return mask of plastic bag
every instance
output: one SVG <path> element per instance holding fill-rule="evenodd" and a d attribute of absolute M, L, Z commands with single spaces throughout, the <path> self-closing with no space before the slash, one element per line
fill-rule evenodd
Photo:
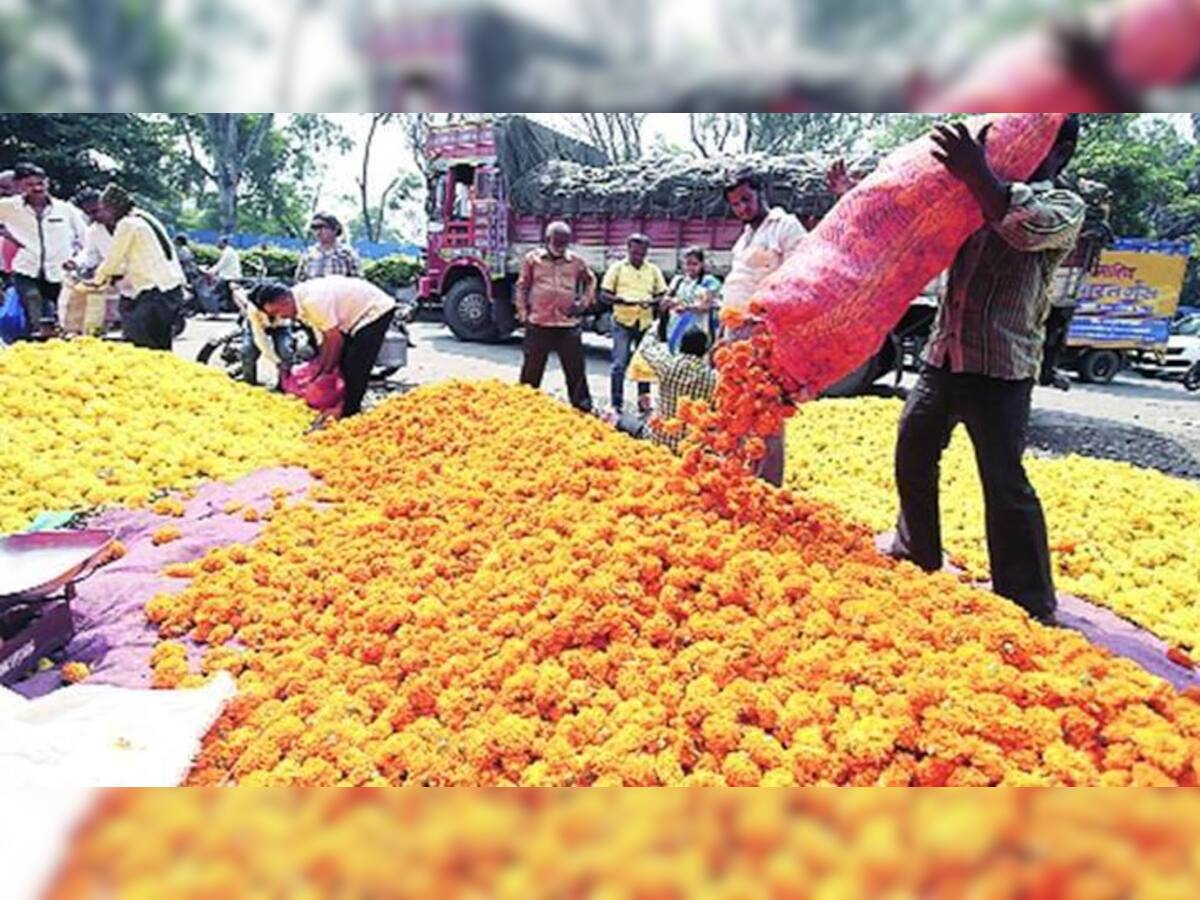
<path fill-rule="evenodd" d="M 627 372 L 629 380 L 642 383 L 655 383 L 659 380 L 657 374 L 644 357 L 641 350 L 643 344 L 653 336 L 648 332 L 643 337 L 632 357 Z"/>
<path fill-rule="evenodd" d="M 951 264 L 959 248 L 983 223 L 982 213 L 967 188 L 930 155 L 935 146 L 927 135 L 893 152 L 874 173 L 846 194 L 815 230 L 805 236 L 783 265 L 758 288 L 751 302 L 759 308 L 772 340 L 771 368 L 786 390 L 800 398 L 810 397 L 854 370 L 877 351 L 912 301 L 930 281 Z M 1000 177 L 1017 181 L 1028 177 L 1044 160 L 1065 117 L 1056 113 L 1027 113 L 995 116 L 987 147 L 989 162 Z M 970 122 L 974 134 L 984 121 Z"/>
<path fill-rule="evenodd" d="M 312 408 L 327 418 L 336 418 L 341 416 L 344 402 L 345 384 L 340 372 L 336 370 L 323 376 L 316 376 L 317 366 L 316 361 L 311 361 L 295 368 L 282 379 L 282 385 L 285 392 L 301 398 Z"/>
<path fill-rule="evenodd" d="M 931 96 L 921 107 L 935 112 L 976 112 L 1029 109 L 1086 112 L 1109 111 L 1103 97 L 1071 75 L 1061 62 L 1054 36 L 1045 29 L 1003 44 L 986 55 L 949 89 Z M 1114 72 L 1134 91 L 1180 84 L 1200 65 L 1200 0 L 1132 0 L 1128 3 L 1110 5 L 1103 31 L 1107 34 L 1108 60 Z"/>
<path fill-rule="evenodd" d="M 28 322 L 25 309 L 19 293 L 14 286 L 8 286 L 3 293 L 3 299 L 0 303 L 0 340 L 6 343 L 12 343 L 28 335 Z"/>
<path fill-rule="evenodd" d="M 60 324 L 64 332 L 69 335 L 95 335 L 102 334 L 105 328 L 107 301 L 106 295 L 100 292 L 83 290 L 78 288 L 69 288 L 64 290 L 60 305 Z"/>

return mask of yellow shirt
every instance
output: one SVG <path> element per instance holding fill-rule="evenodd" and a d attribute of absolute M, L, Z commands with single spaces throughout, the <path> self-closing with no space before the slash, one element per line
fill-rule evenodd
<path fill-rule="evenodd" d="M 365 326 L 377 320 L 395 307 L 395 300 L 384 291 L 362 278 L 332 275 L 303 282 L 294 286 L 291 291 L 296 304 L 298 318 L 320 333 L 336 328 L 344 334 L 352 335 Z"/>
<path fill-rule="evenodd" d="M 610 265 L 604 276 L 601 289 L 624 299 L 646 301 L 666 293 L 667 288 L 663 273 L 656 264 L 646 261 L 639 267 L 635 267 L 626 260 L 621 260 Z M 624 326 L 648 329 L 653 322 L 654 315 L 652 307 L 616 302 L 614 306 L 613 317 L 615 322 Z"/>

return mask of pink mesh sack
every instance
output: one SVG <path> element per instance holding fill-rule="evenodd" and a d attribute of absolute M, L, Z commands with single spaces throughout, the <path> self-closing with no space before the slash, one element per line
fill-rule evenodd
<path fill-rule="evenodd" d="M 298 366 L 282 379 L 282 384 L 285 392 L 301 398 L 313 409 L 334 418 L 341 417 L 345 391 L 345 384 L 340 372 L 336 370 L 323 376 L 316 376 L 317 364 L 313 361 Z"/>
<path fill-rule="evenodd" d="M 982 212 L 968 190 L 930 155 L 935 146 L 927 135 L 891 153 L 874 173 L 846 194 L 752 297 L 773 340 L 771 367 L 786 390 L 800 398 L 811 397 L 854 370 L 877 351 L 910 303 L 930 281 L 951 264 L 960 246 L 983 224 Z M 1028 113 L 995 116 L 987 143 L 989 163 L 1002 178 L 1016 180 L 1027 178 L 1047 156 L 1065 116 L 1058 113 Z M 973 135 L 985 120 L 970 122 Z"/>
<path fill-rule="evenodd" d="M 930 97 L 921 107 L 936 112 L 967 112 L 1041 110 L 1088 112 L 1112 111 L 1088 85 L 1079 83 L 1060 62 L 1050 31 L 1042 30 L 1004 44 L 985 56 L 949 89 Z M 1110 8 L 1104 30 L 1108 37 L 1108 60 L 1114 72 L 1133 90 L 1170 86 L 1184 81 L 1200 67 L 1200 0 L 1132 0 Z"/>

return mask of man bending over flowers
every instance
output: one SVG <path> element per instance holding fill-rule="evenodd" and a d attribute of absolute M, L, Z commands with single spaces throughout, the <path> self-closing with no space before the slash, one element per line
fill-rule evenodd
<path fill-rule="evenodd" d="M 365 279 L 331 275 L 298 284 L 291 288 L 281 284 L 265 285 L 252 296 L 252 303 L 273 319 L 296 319 L 312 328 L 320 339 L 320 350 L 317 360 L 318 377 L 340 368 L 345 385 L 343 417 L 359 414 L 370 375 L 395 312 L 395 302 L 388 294 Z"/>

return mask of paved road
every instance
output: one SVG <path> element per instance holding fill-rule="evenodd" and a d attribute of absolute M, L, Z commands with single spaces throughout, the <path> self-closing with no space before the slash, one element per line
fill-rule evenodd
<path fill-rule="evenodd" d="M 1190 395 L 1178 384 L 1147 379 L 1134 374 L 1121 374 L 1111 385 L 1074 384 L 1069 392 L 1040 387 L 1034 390 L 1034 443 L 1054 452 L 1076 452 L 1121 458 L 1200 478 L 1200 392 Z M 421 321 L 411 327 L 417 347 L 410 352 L 409 366 L 395 375 L 390 385 L 395 391 L 454 378 L 497 378 L 509 381 L 517 380 L 521 359 L 520 339 L 515 337 L 498 344 L 470 344 L 457 341 L 441 323 Z M 609 401 L 609 339 L 589 334 L 585 338 L 589 384 L 598 405 Z M 234 327 L 231 318 L 216 322 L 194 318 L 176 345 L 176 352 L 192 360 L 205 341 Z M 566 394 L 561 371 L 552 357 L 542 388 L 565 401 Z M 911 385 L 913 378 L 908 375 L 902 384 Z M 264 363 L 262 378 L 270 377 Z"/>
<path fill-rule="evenodd" d="M 411 331 L 416 347 L 409 352 L 409 365 L 390 380 L 398 390 L 454 378 L 476 379 L 493 378 L 516 382 L 521 364 L 521 344 L 519 336 L 498 344 L 460 343 L 441 322 L 421 322 L 412 323 Z M 586 335 L 585 342 L 589 386 L 597 403 L 607 402 L 609 395 L 609 340 L 597 335 Z M 204 342 L 233 328 L 233 318 L 226 317 L 219 321 L 192 318 L 181 338 L 175 342 L 175 353 L 189 359 L 195 359 Z M 542 386 L 551 394 L 565 400 L 567 396 L 563 377 L 556 360 L 552 356 Z M 265 363 L 261 365 L 260 379 L 266 379 L 270 374 Z"/>

